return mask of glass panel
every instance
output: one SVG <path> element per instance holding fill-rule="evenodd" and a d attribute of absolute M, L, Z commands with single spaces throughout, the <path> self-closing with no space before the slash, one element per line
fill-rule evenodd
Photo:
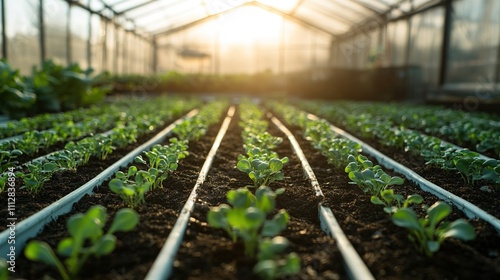
<path fill-rule="evenodd" d="M 111 71 L 109 72 L 115 73 L 116 71 L 116 55 L 115 50 L 116 46 L 115 41 L 116 43 L 115 30 L 114 24 L 110 23 L 112 22 L 107 22 L 106 25 L 107 30 L 106 35 L 106 70 Z"/>
<path fill-rule="evenodd" d="M 38 1 L 34 2 L 29 0 L 20 0 L 16 1 L 5 1 L 6 22 L 7 48 L 8 62 L 16 69 L 20 69 L 22 74 L 31 74 L 32 66 L 35 65 L 39 65 L 41 56 L 40 51 L 39 36 Z"/>
<path fill-rule="evenodd" d="M 437 85 L 439 77 L 439 69 L 443 35 L 444 13 L 444 7 L 438 7 L 420 14 L 415 15 L 411 19 L 410 47 L 409 64 L 413 66 L 419 66 L 422 71 L 422 80 L 424 84 L 432 86 Z"/>
<path fill-rule="evenodd" d="M 82 69 L 86 69 L 88 67 L 87 52 L 87 46 L 89 35 L 89 22 L 90 14 L 89 12 L 78 7 L 73 6 L 71 9 L 70 23 L 71 37 L 71 63 L 78 63 Z"/>
<path fill-rule="evenodd" d="M 319 12 L 320 11 L 325 11 L 333 15 L 331 17 L 337 17 L 344 18 L 352 23 L 361 21 L 365 19 L 366 15 L 361 14 L 354 10 L 354 11 L 338 2 L 332 1 L 308 1 L 307 4 L 317 8 Z"/>
<path fill-rule="evenodd" d="M 117 3 L 118 4 L 112 6 L 113 9 L 118 12 L 126 11 L 127 10 L 135 7 L 139 5 L 142 5 L 146 3 L 151 2 L 151 0 L 135 0 L 133 1 L 121 1 Z"/>
<path fill-rule="evenodd" d="M 325 30 L 329 31 L 334 34 L 340 34 L 347 31 L 349 27 L 348 23 L 342 22 L 329 16 L 319 13 L 308 8 L 302 5 L 297 10 L 296 14 L 298 18 L 322 28 Z"/>
<path fill-rule="evenodd" d="M 90 40 L 91 46 L 91 66 L 94 70 L 94 74 L 102 73 L 103 69 L 103 53 L 105 45 L 105 27 L 99 16 L 95 14 L 91 16 L 91 36 Z"/>
<path fill-rule="evenodd" d="M 489 84 L 493 83 L 495 79 L 494 74 L 498 66 L 498 47 L 500 43 L 500 1 L 492 0 L 464 0 L 453 2 L 453 9 L 451 27 L 450 41 L 448 53 L 446 83 L 474 83 Z"/>
<path fill-rule="evenodd" d="M 303 1 L 301 0 L 291 0 L 285 1 L 265 0 L 258 0 L 258 2 L 260 2 L 274 8 L 287 12 L 291 12 L 296 6 L 296 5 L 301 3 Z"/>
<path fill-rule="evenodd" d="M 68 61 L 67 52 L 68 47 L 67 42 L 67 35 L 68 15 L 69 7 L 67 2 L 58 0 L 45 0 L 44 3 L 45 36 L 46 48 L 46 58 L 51 60 L 58 64 L 66 65 Z"/>
<path fill-rule="evenodd" d="M 163 13 L 169 9 L 171 7 L 182 3 L 185 0 L 175 0 L 173 1 L 157 1 L 126 13 L 127 17 L 133 18 L 146 17 L 152 16 L 157 13 Z"/>
<path fill-rule="evenodd" d="M 121 74 L 123 73 L 123 64 L 126 53 L 124 51 L 126 48 L 124 40 L 124 30 L 121 28 L 116 28 L 117 38 L 116 45 L 116 49 L 115 49 L 117 57 L 116 66 L 114 69 L 116 73 Z"/>
<path fill-rule="evenodd" d="M 408 38 L 408 20 L 400 20 L 395 22 L 390 22 L 387 27 L 387 41 L 386 52 L 388 60 L 389 65 L 394 66 L 401 66 L 405 65 L 406 59 L 406 54 Z"/>
<path fill-rule="evenodd" d="M 104 7 L 104 5 L 102 1 L 100 0 L 89 0 L 89 6 L 91 10 L 95 11 L 99 11 L 103 9 Z"/>

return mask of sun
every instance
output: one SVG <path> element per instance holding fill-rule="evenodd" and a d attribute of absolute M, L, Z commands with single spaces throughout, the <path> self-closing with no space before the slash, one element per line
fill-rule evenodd
<path fill-rule="evenodd" d="M 279 15 L 263 10 L 257 7 L 246 6 L 224 14 L 220 15 L 218 21 L 220 43 L 226 43 L 249 44 L 256 41 L 263 42 L 269 42 L 276 41 L 279 36 L 283 23 L 283 18 Z"/>

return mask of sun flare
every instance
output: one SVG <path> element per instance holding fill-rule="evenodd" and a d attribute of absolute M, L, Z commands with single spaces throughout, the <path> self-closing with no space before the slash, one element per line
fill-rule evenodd
<path fill-rule="evenodd" d="M 220 15 L 219 20 L 219 35 L 222 43 L 233 43 L 246 44 L 251 43 L 257 40 L 260 42 L 269 42 L 275 40 L 278 35 L 282 25 L 283 20 L 281 16 L 265 11 L 256 7 L 243 7 L 227 14 Z"/>

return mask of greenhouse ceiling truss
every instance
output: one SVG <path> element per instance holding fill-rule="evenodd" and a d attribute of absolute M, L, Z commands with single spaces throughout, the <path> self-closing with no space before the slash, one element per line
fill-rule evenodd
<path fill-rule="evenodd" d="M 187 29 L 216 17 L 220 15 L 245 6 L 254 6 L 279 15 L 304 26 L 317 30 L 330 35 L 335 38 L 340 38 L 350 36 L 366 26 L 374 23 L 383 24 L 388 21 L 395 20 L 434 6 L 443 4 L 446 0 L 292 0 L 288 1 L 268 0 L 126 0 L 119 1 L 115 0 L 94 0 L 102 2 L 102 8 L 98 10 L 93 10 L 90 4 L 92 0 L 85 5 L 85 1 L 66 1 L 105 17 L 109 20 L 125 23 L 129 23 L 131 27 L 125 29 L 136 32 L 147 37 L 156 37 L 170 34 Z M 154 29 L 149 28 L 149 24 L 140 24 L 150 18 L 156 17 L 164 21 L 161 27 Z M 320 19 L 326 17 L 333 20 L 325 24 Z M 176 12 L 173 16 L 167 13 L 171 10 Z M 105 11 L 109 11 L 112 16 L 105 16 Z M 337 29 L 331 26 L 340 26 Z"/>

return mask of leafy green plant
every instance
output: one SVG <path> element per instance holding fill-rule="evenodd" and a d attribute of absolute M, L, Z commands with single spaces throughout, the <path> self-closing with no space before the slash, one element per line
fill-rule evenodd
<path fill-rule="evenodd" d="M 16 175 L 23 179 L 24 184 L 21 189 L 25 188 L 34 194 L 38 194 L 45 182 L 46 182 L 51 178 L 52 174 L 58 170 L 58 167 L 56 163 L 48 162 L 44 163 L 40 162 L 35 162 L 31 163 L 28 163 L 27 166 L 29 173 L 25 174 L 17 171 Z"/>
<path fill-rule="evenodd" d="M 277 236 L 273 238 L 263 238 L 259 243 L 259 247 L 257 257 L 258 261 L 254 267 L 253 272 L 258 275 L 261 279 L 270 280 L 290 275 L 297 274 L 300 270 L 300 258 L 295 252 L 282 257 L 290 242 L 285 238 L 281 236 Z"/>
<path fill-rule="evenodd" d="M 173 132 L 177 135 L 180 140 L 193 140 L 197 141 L 205 134 L 207 130 L 207 126 L 202 118 L 198 116 L 194 116 L 196 117 L 189 118 L 185 120 L 179 124 L 174 127 Z"/>
<path fill-rule="evenodd" d="M 144 196 L 146 192 L 150 190 L 155 180 L 154 176 L 148 172 L 142 170 L 138 170 L 136 166 L 130 166 L 126 175 L 122 170 L 115 173 L 115 177 L 109 183 L 109 187 L 113 192 L 117 194 L 127 203 L 130 208 L 136 208 L 139 204 L 144 202 Z"/>
<path fill-rule="evenodd" d="M 284 192 L 284 189 L 279 189 L 275 192 L 266 186 L 261 186 L 256 191 L 255 195 L 246 188 L 240 188 L 236 190 L 230 190 L 227 194 L 227 200 L 229 204 L 222 204 L 216 207 L 211 208 L 208 214 L 208 222 L 212 227 L 224 229 L 235 243 L 239 237 L 245 244 L 245 255 L 251 257 L 255 256 L 258 243 L 262 237 L 273 237 L 277 235 L 286 228 L 289 219 L 289 215 L 285 210 L 281 210 L 271 219 L 267 219 L 266 216 L 275 210 L 276 196 Z"/>
<path fill-rule="evenodd" d="M 8 266 L 7 262 L 4 258 L 0 258 L 0 280 L 8 280 L 9 276 Z"/>
<path fill-rule="evenodd" d="M 47 156 L 47 160 L 56 164 L 57 164 L 58 168 L 62 170 L 67 170 L 76 171 L 77 168 L 82 162 L 81 158 L 80 160 L 81 155 L 78 150 L 69 150 L 65 149 L 65 150 L 55 152 Z"/>
<path fill-rule="evenodd" d="M 359 186 L 364 192 L 373 195 L 377 195 L 383 190 L 392 185 L 402 185 L 404 182 L 402 178 L 397 176 L 392 177 L 384 172 L 378 164 L 374 166 L 372 162 L 362 155 L 360 155 L 356 158 L 351 155 L 348 156 L 350 162 L 345 169 L 345 171 L 348 175 L 351 181 L 350 184 L 355 184 Z"/>
<path fill-rule="evenodd" d="M 260 157 L 261 154 L 254 153 L 252 157 L 247 158 L 243 157 L 239 157 L 237 168 L 241 171 L 247 173 L 249 177 L 253 182 L 255 187 L 263 186 L 264 185 L 268 185 L 275 181 L 285 179 L 282 171 L 284 164 L 288 163 L 289 160 L 286 156 L 281 159 L 275 157 L 268 159 L 264 156 Z M 253 149 L 254 152 L 258 147 Z"/>
<path fill-rule="evenodd" d="M 374 204 L 379 205 L 383 205 L 385 213 L 392 214 L 400 208 L 404 208 L 408 207 L 412 204 L 420 204 L 423 202 L 423 198 L 420 195 L 416 194 L 409 195 L 405 200 L 401 194 L 395 194 L 393 189 L 385 189 L 380 192 L 380 197 L 376 196 L 371 196 L 370 201 Z"/>
<path fill-rule="evenodd" d="M 7 62 L 3 58 L 0 62 L 0 112 L 1 112 L 12 118 L 18 118 L 23 117 L 28 110 L 36 101 L 36 96 L 29 88 L 20 74 L 18 70 L 13 70 Z"/>
<path fill-rule="evenodd" d="M 443 220 L 450 214 L 452 210 L 451 206 L 444 202 L 439 201 L 430 207 L 423 205 L 427 215 L 421 218 L 410 208 L 400 208 L 396 210 L 392 216 L 392 221 L 398 226 L 405 228 L 409 231 L 409 239 L 415 246 L 418 251 L 430 257 L 438 251 L 443 241 L 447 238 L 451 237 L 466 241 L 474 239 L 476 235 L 474 228 L 465 220 L 459 219 L 450 223 Z"/>
<path fill-rule="evenodd" d="M 82 267 L 90 256 L 94 256 L 99 257 L 110 254 L 116 248 L 117 239 L 114 235 L 115 232 L 125 232 L 133 230 L 139 222 L 138 214 L 134 210 L 125 208 L 118 210 L 107 232 L 104 231 L 107 219 L 106 209 L 102 206 L 98 205 L 91 208 L 85 213 L 75 214 L 68 219 L 66 227 L 70 236 L 63 239 L 58 243 L 57 250 L 57 254 L 63 258 L 62 262 L 51 247 L 47 243 L 40 241 L 31 241 L 27 244 L 24 252 L 27 259 L 34 261 L 41 262 L 56 268 L 63 280 L 76 279 Z"/>
<path fill-rule="evenodd" d="M 2 150 L 4 149 L 0 150 L 0 173 L 2 173 L 8 169 L 10 167 L 12 167 L 18 162 L 14 160 L 19 156 L 23 154 L 21 150 L 16 149 L 8 151 L 9 150 Z"/>

